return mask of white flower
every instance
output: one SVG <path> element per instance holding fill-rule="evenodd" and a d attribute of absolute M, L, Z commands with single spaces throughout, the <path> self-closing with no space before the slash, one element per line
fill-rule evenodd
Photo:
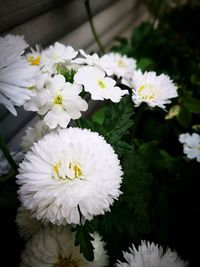
<path fill-rule="evenodd" d="M 114 73 L 113 70 L 114 68 L 115 70 L 115 63 L 111 61 L 110 57 L 107 54 L 102 56 L 103 57 L 99 57 L 99 55 L 95 53 L 91 55 L 86 54 L 83 50 L 79 50 L 81 54 L 84 58 L 78 58 L 74 60 L 75 63 L 80 64 L 85 64 L 93 66 L 97 66 L 101 68 L 105 71 L 107 75 L 112 75 Z"/>
<path fill-rule="evenodd" d="M 30 52 L 25 55 L 27 60 L 30 63 L 28 64 L 39 66 L 41 63 L 41 54 L 40 49 L 38 45 L 36 45 L 36 50 L 35 50 L 32 48 L 30 48 L 31 52 Z"/>
<path fill-rule="evenodd" d="M 14 115 L 18 115 L 14 106 L 21 106 L 28 100 L 29 100 L 33 93 L 29 88 L 34 86 L 38 69 L 36 66 L 31 66 L 26 60 L 24 56 L 22 56 L 27 45 L 22 37 L 18 36 L 8 35 L 4 37 L 0 37 L 0 52 L 1 50 L 0 59 L 0 104 L 2 104 Z"/>
<path fill-rule="evenodd" d="M 34 142 L 36 142 L 40 139 L 45 135 L 50 132 L 50 128 L 45 124 L 43 120 L 42 121 L 38 121 L 33 127 L 28 127 L 26 130 L 25 134 L 22 138 L 21 147 L 22 147 L 24 151 L 28 151 L 30 149 Z"/>
<path fill-rule="evenodd" d="M 66 266 L 73 267 L 106 267 L 108 264 L 108 257 L 104 248 L 104 242 L 102 242 L 100 236 L 96 233 L 93 235 L 94 241 L 92 241 L 94 248 L 94 261 L 90 262 L 85 259 L 82 253 L 80 253 L 80 247 L 75 245 L 75 233 L 71 231 L 70 227 L 57 227 L 47 227 L 39 232 L 31 239 L 27 243 L 24 251 L 21 256 L 21 267 L 41 267 L 39 266 L 52 267 Z"/>
<path fill-rule="evenodd" d="M 175 87 L 173 83 L 168 76 L 163 74 L 158 76 L 157 77 L 155 72 L 144 72 L 144 74 L 139 70 L 134 72 L 132 79 L 133 80 L 129 82 L 129 86 L 132 88 L 133 92 L 132 99 L 136 106 L 139 106 L 142 102 L 146 102 L 150 107 L 154 107 L 157 106 L 163 109 L 165 109 L 165 104 L 171 103 L 170 97 L 171 98 L 173 98 L 178 96 L 177 92 L 177 88 Z"/>
<path fill-rule="evenodd" d="M 189 159 L 195 159 L 196 157 L 197 162 L 200 162 L 200 135 L 194 133 L 191 135 L 188 133 L 184 134 L 181 134 L 179 137 L 179 141 L 183 144 L 183 148 L 184 154 L 186 154 Z"/>
<path fill-rule="evenodd" d="M 10 165 L 4 156 L 4 155 L 0 149 L 0 176 L 3 175 L 8 174 L 11 169 L 11 166 Z M 16 163 L 18 163 L 23 159 L 24 155 L 22 152 L 11 151 L 10 153 L 13 158 L 14 159 Z"/>
<path fill-rule="evenodd" d="M 145 241 L 142 241 L 140 247 L 139 245 L 138 250 L 137 250 L 133 244 L 131 249 L 130 247 L 129 250 L 131 252 L 123 252 L 123 257 L 124 255 L 125 262 L 120 262 L 119 260 L 115 267 L 185 267 L 187 266 L 187 262 L 185 262 L 179 258 L 176 252 L 172 252 L 169 248 L 164 252 L 162 247 Z"/>
<path fill-rule="evenodd" d="M 52 45 L 48 48 L 42 52 L 41 57 L 41 66 L 43 66 L 43 71 L 47 71 L 51 73 L 55 73 L 57 72 L 56 69 L 58 64 L 61 63 L 65 63 L 69 62 L 74 58 L 75 58 L 78 53 L 78 52 L 74 50 L 71 46 L 66 46 L 60 43 L 57 42 L 53 45 Z"/>
<path fill-rule="evenodd" d="M 51 130 L 59 126 L 65 129 L 69 123 L 71 119 L 77 119 L 81 117 L 81 111 L 86 111 L 88 107 L 87 102 L 79 96 L 82 90 L 82 86 L 65 82 L 65 77 L 59 74 L 51 78 L 42 93 L 42 98 L 44 102 L 39 108 L 37 112 L 41 115 L 44 115 L 44 121 Z"/>
<path fill-rule="evenodd" d="M 75 83 L 84 85 L 84 87 L 85 91 L 90 92 L 92 100 L 98 100 L 109 99 L 114 102 L 118 102 L 121 100 L 122 96 L 128 93 L 128 91 L 126 90 L 122 90 L 118 87 L 114 85 L 116 85 L 116 81 L 108 77 L 105 77 L 105 72 L 101 69 L 98 67 L 89 66 L 85 66 L 85 67 L 80 68 L 74 77 L 74 81 Z"/>
<path fill-rule="evenodd" d="M 85 129 L 73 128 L 60 130 L 56 133 L 50 133 L 37 142 L 25 156 L 24 161 L 20 164 L 19 173 L 17 181 L 21 186 L 19 190 L 19 196 L 24 207 L 32 211 L 38 220 L 42 219 L 43 221 L 55 224 L 79 224 L 81 220 L 90 220 L 96 215 L 104 214 L 118 197 L 121 193 L 119 189 L 122 179 L 122 173 L 120 163 L 117 156 L 111 146 L 98 134 Z"/>
<path fill-rule="evenodd" d="M 118 53 L 116 53 L 112 52 L 105 55 L 107 63 L 107 67 L 105 64 L 104 67 L 110 70 L 110 72 L 109 70 L 110 75 L 115 75 L 119 78 L 124 77 L 129 78 L 133 73 L 136 69 L 136 60 L 132 58 L 128 58 L 126 55 L 122 55 Z"/>
<path fill-rule="evenodd" d="M 26 239 L 30 238 L 31 237 L 37 233 L 41 229 L 47 226 L 40 221 L 36 219 L 32 216 L 30 211 L 27 210 L 22 207 L 19 207 L 17 211 L 16 220 L 17 225 L 19 230 L 20 237 Z"/>

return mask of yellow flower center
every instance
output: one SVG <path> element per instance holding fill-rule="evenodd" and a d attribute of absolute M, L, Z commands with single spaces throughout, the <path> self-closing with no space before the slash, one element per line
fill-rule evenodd
<path fill-rule="evenodd" d="M 54 99 L 54 104 L 61 105 L 62 105 L 63 100 L 63 96 L 61 95 L 57 95 Z"/>
<path fill-rule="evenodd" d="M 59 161 L 59 162 L 53 165 L 53 176 L 54 178 L 58 178 L 63 180 L 67 180 L 82 179 L 83 177 L 83 172 L 81 168 L 77 163 L 71 162 L 68 164 L 65 162 L 63 162 Z"/>
<path fill-rule="evenodd" d="M 28 57 L 28 62 L 32 65 L 39 65 L 41 60 L 41 56 L 39 55 L 37 56 L 32 56 Z"/>
<path fill-rule="evenodd" d="M 106 88 L 106 84 L 101 80 L 98 80 L 98 84 L 101 89 L 105 89 Z"/>
<path fill-rule="evenodd" d="M 126 67 L 125 63 L 121 58 L 120 61 L 119 59 L 117 63 L 119 67 L 124 68 Z"/>
<path fill-rule="evenodd" d="M 78 264 L 78 260 L 72 259 L 70 258 L 72 257 L 68 257 L 64 258 L 61 256 L 58 258 L 58 262 L 53 265 L 53 267 L 76 267 L 80 266 Z"/>
<path fill-rule="evenodd" d="M 156 93 L 156 88 L 150 84 L 144 84 L 146 85 L 141 85 L 138 90 L 138 93 L 142 100 L 146 101 L 150 101 L 154 100 L 157 94 Z"/>
<path fill-rule="evenodd" d="M 197 149 L 200 150 L 200 145 L 199 146 L 198 144 Z"/>

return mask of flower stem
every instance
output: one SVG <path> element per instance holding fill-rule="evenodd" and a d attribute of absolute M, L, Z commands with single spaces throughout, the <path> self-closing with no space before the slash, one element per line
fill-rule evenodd
<path fill-rule="evenodd" d="M 3 138 L 0 135 L 0 147 L 6 159 L 16 173 L 17 173 L 18 166 L 14 160 L 8 149 L 6 144 Z"/>
<path fill-rule="evenodd" d="M 90 0 L 84 0 L 85 7 L 87 12 L 88 18 L 92 32 L 95 39 L 102 53 L 105 53 L 105 50 L 96 31 L 94 25 L 92 17 L 91 7 L 90 4 Z"/>

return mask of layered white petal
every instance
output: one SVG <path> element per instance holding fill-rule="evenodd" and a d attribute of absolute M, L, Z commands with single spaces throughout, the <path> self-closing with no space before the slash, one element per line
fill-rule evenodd
<path fill-rule="evenodd" d="M 188 133 L 184 134 L 182 134 L 179 136 L 179 140 L 183 145 L 183 151 L 189 159 L 195 159 L 196 157 L 197 162 L 200 162 L 200 135 L 194 133 L 191 135 Z"/>

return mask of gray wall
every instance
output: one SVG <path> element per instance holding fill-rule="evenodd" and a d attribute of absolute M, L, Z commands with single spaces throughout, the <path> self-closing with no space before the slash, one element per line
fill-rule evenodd
<path fill-rule="evenodd" d="M 59 41 L 65 44 L 70 45 L 77 49 L 82 48 L 89 52 L 99 50 L 93 38 L 87 18 L 87 15 L 84 7 L 83 0 L 0 0 L 0 36 L 9 33 L 24 35 L 27 42 L 31 45 L 40 44 L 44 47 L 55 41 Z M 104 45 L 109 48 L 116 36 L 128 36 L 134 27 L 142 21 L 149 17 L 144 7 L 136 0 L 90 0 L 94 19 L 94 23 Z M 18 116 L 16 117 L 9 113 L 0 105 L 0 133 L 6 140 L 12 148 L 17 149 L 19 145 L 19 141 L 24 133 L 27 125 L 31 125 L 37 120 L 34 113 L 30 112 L 25 112 L 22 108 L 18 108 Z M 91 109 L 94 107 L 91 104 Z"/>

